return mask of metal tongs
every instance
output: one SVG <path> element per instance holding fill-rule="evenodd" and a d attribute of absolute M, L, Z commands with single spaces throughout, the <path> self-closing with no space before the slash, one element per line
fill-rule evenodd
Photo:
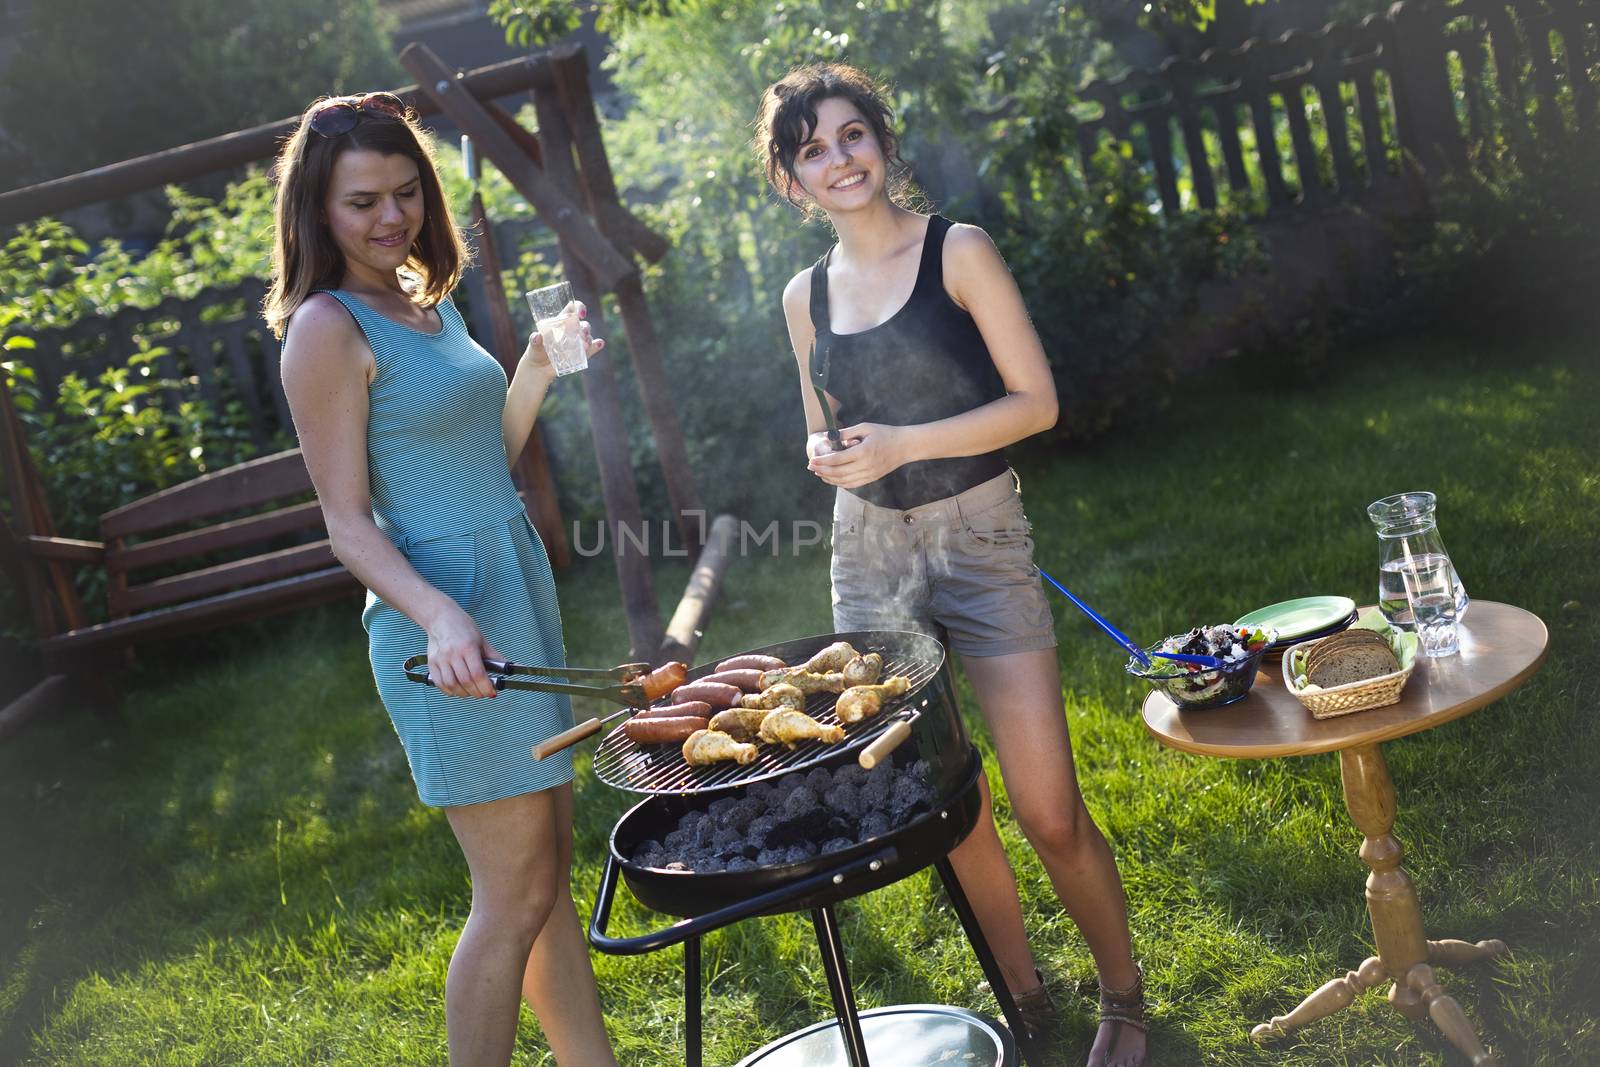
<path fill-rule="evenodd" d="M 643 709 L 649 703 L 642 686 L 634 683 L 651 671 L 650 665 L 643 663 L 629 663 L 610 668 L 587 668 L 528 666 L 502 660 L 485 659 L 484 663 L 491 684 L 496 691 L 511 689 L 596 697 L 615 702 L 633 710 Z M 434 685 L 429 673 L 426 653 L 421 653 L 408 658 L 403 665 L 407 677 L 414 682 L 426 685 Z M 596 686 L 541 680 L 545 678 L 583 678 L 610 679 L 619 684 Z"/>
<path fill-rule="evenodd" d="M 819 359 L 817 340 L 813 338 L 809 359 L 809 376 L 826 421 L 828 438 L 836 451 L 842 447 L 840 431 L 832 408 L 826 394 L 829 374 L 828 351 L 826 344 L 821 347 L 821 354 Z"/>
<path fill-rule="evenodd" d="M 588 668 L 529 666 L 502 660 L 485 659 L 484 664 L 489 673 L 491 685 L 497 692 L 509 689 L 596 697 L 623 705 L 622 710 L 602 718 L 592 718 L 532 747 L 534 760 L 540 760 L 597 732 L 606 724 L 623 715 L 631 715 L 649 706 L 650 701 L 643 686 L 636 683 L 652 671 L 648 663 L 629 663 L 610 668 Z M 403 666 L 407 678 L 419 684 L 432 685 L 425 652 L 406 659 Z M 594 686 L 542 680 L 547 678 L 581 678 L 609 679 L 618 684 Z"/>

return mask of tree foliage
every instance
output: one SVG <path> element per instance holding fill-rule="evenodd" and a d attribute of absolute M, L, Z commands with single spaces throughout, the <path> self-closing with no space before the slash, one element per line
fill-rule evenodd
<path fill-rule="evenodd" d="M 401 80 L 390 49 L 389 28 L 378 0 L 274 0 L 266 4 L 239 0 L 145 0 L 113 4 L 97 0 L 52 0 L 34 4 L 17 53 L 0 84 L 0 109 L 16 152 L 6 169 L 17 180 L 42 180 L 295 115 L 316 95 L 389 87 Z"/>

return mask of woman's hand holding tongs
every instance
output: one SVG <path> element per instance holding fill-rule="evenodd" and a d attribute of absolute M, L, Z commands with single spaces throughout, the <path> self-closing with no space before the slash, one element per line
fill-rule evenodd
<path fill-rule="evenodd" d="M 426 629 L 428 638 L 427 663 L 433 685 L 446 694 L 458 697 L 492 697 L 497 695 L 484 663 L 485 659 L 499 660 L 504 658 L 482 635 L 475 623 L 465 611 L 452 601 Z"/>

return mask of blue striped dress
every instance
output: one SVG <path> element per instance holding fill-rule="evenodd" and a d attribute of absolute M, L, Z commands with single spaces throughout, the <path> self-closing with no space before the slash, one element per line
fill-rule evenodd
<path fill-rule="evenodd" d="M 442 329 L 432 335 L 386 318 L 349 292 L 328 290 L 356 319 L 374 353 L 378 372 L 369 387 L 368 456 L 370 497 L 375 521 L 424 579 L 460 603 L 490 643 L 513 662 L 566 665 L 553 576 L 544 547 L 528 520 L 511 478 L 500 425 L 509 383 L 499 364 L 471 338 L 459 313 L 448 299 L 437 307 Z M 492 698 L 455 698 L 405 679 L 402 661 L 427 648 L 427 635 L 416 623 L 369 591 L 362 619 L 369 636 L 370 661 L 379 693 L 402 743 L 422 802 L 435 807 L 474 804 L 550 788 L 572 780 L 572 761 L 566 752 L 535 762 L 530 746 L 573 725 L 570 700 L 560 695 L 507 690 Z"/>

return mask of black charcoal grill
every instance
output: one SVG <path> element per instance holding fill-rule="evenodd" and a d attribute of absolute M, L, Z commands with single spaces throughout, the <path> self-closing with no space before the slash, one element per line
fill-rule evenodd
<path fill-rule="evenodd" d="M 615 729 L 601 744 L 592 762 L 597 777 L 618 789 L 649 795 L 621 818 L 613 833 L 588 933 L 592 944 L 605 953 L 633 955 L 684 945 L 686 1064 L 702 1065 L 700 937 L 748 917 L 810 910 L 837 1018 L 781 1038 L 741 1061 L 740 1067 L 920 1066 L 945 1058 L 974 1067 L 1010 1067 L 1019 1061 L 1018 1042 L 1031 1062 L 1042 1065 L 946 856 L 973 829 L 981 808 L 981 759 L 964 733 L 942 644 L 922 634 L 897 631 L 869 631 L 819 636 L 753 650 L 797 665 L 833 641 L 847 640 L 860 652 L 884 655 L 883 678 L 898 674 L 911 678 L 911 689 L 864 723 L 847 725 L 843 743 L 804 742 L 792 750 L 768 744 L 754 763 L 689 767 L 676 745 L 639 746 Z M 704 812 L 720 799 L 743 796 L 757 782 L 781 788 L 790 776 L 852 765 L 914 775 L 927 789 L 927 799 L 902 821 L 842 847 L 793 862 L 743 863 L 744 869 L 709 872 L 648 867 L 633 858 L 643 842 L 662 839 L 691 812 Z M 862 1013 L 856 1010 L 833 904 L 899 880 L 931 864 L 936 869 L 1011 1030 L 978 1012 L 938 1005 L 904 1005 Z M 665 929 L 634 937 L 614 938 L 606 930 L 619 879 L 645 907 L 682 919 Z M 812 694 L 805 710 L 823 723 L 835 723 L 833 694 Z M 692 681 L 716 670 L 710 663 L 689 673 Z"/>

